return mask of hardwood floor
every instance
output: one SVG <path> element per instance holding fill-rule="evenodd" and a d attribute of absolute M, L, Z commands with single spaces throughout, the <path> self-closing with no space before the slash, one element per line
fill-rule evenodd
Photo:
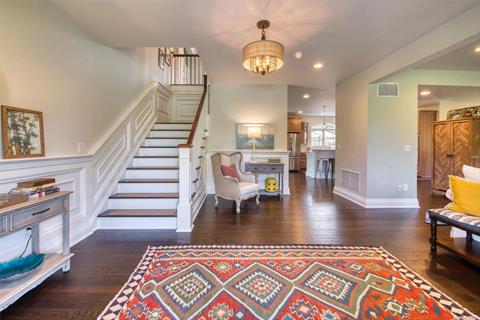
<path fill-rule="evenodd" d="M 240 215 L 235 215 L 232 202 L 222 201 L 218 210 L 214 208 L 213 198 L 209 197 L 195 223 L 195 230 L 190 234 L 179 234 L 173 231 L 98 231 L 85 240 L 73 247 L 74 256 L 71 271 L 65 274 L 58 272 L 45 282 L 2 313 L 2 320 L 33 319 L 37 320 L 66 319 L 75 320 L 95 319 L 125 282 L 139 261 L 147 245 L 182 243 L 233 244 L 299 244 L 304 243 L 382 246 L 431 283 L 475 313 L 480 314 L 480 270 L 440 249 L 435 259 L 430 257 L 428 240 L 430 228 L 423 223 L 425 210 L 431 207 L 443 206 L 446 202 L 442 196 L 431 196 L 428 181 L 419 182 L 420 209 L 364 209 L 332 194 L 332 185 L 305 177 L 301 174 L 291 174 L 290 179 L 292 195 L 282 200 L 275 198 L 262 198 L 258 208 L 253 200 L 247 202 Z M 448 237 L 448 228 L 441 228 L 440 237 Z"/>

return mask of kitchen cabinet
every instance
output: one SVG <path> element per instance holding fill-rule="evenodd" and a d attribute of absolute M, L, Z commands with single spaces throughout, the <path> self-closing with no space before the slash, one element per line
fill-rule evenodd
<path fill-rule="evenodd" d="M 288 117 L 288 133 L 301 133 L 301 129 L 302 119 L 301 117 L 295 117 L 292 116 Z"/>

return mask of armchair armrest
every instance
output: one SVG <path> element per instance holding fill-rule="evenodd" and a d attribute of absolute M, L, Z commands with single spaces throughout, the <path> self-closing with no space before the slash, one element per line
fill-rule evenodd
<path fill-rule="evenodd" d="M 240 190 L 237 179 L 234 178 L 229 176 L 224 176 L 220 174 L 219 178 L 217 179 L 216 192 L 217 194 L 231 196 L 235 196 L 240 194 Z"/>
<path fill-rule="evenodd" d="M 239 173 L 240 181 L 245 182 L 252 183 L 256 183 L 256 178 L 255 174 L 247 172 L 244 172 L 240 171 Z"/>

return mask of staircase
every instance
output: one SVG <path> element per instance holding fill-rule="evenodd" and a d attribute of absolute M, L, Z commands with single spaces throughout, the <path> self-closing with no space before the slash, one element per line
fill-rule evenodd
<path fill-rule="evenodd" d="M 126 169 L 122 178 L 118 183 L 115 191 L 109 198 L 105 211 L 98 216 L 99 229 L 177 229 L 177 208 L 179 200 L 179 150 L 178 145 L 186 143 L 193 123 L 156 122 L 150 131 L 129 165 Z"/>

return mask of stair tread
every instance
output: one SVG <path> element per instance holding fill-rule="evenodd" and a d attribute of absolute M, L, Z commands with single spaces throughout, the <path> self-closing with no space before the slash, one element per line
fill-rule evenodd
<path fill-rule="evenodd" d="M 98 217 L 176 217 L 177 215 L 176 209 L 110 209 L 101 213 Z"/>
<path fill-rule="evenodd" d="M 140 148 L 178 148 L 178 146 L 140 146 Z"/>
<path fill-rule="evenodd" d="M 123 179 L 118 182 L 120 183 L 177 183 L 180 181 L 177 179 Z"/>
<path fill-rule="evenodd" d="M 172 131 L 173 132 L 188 132 L 192 130 L 190 129 L 175 129 L 171 128 L 173 129 L 151 129 L 150 131 L 168 132 Z"/>
<path fill-rule="evenodd" d="M 193 124 L 193 122 L 155 122 L 155 124 Z"/>
<path fill-rule="evenodd" d="M 161 199 L 176 198 L 180 197 L 178 193 L 117 193 L 110 196 L 110 199 Z"/>
<path fill-rule="evenodd" d="M 127 170 L 176 170 L 180 169 L 178 167 L 168 166 L 136 166 L 134 167 L 128 167 Z"/>
<path fill-rule="evenodd" d="M 134 158 L 159 158 L 163 159 L 172 158 L 180 158 L 177 156 L 160 156 L 152 155 L 150 156 L 134 156 Z"/>
<path fill-rule="evenodd" d="M 161 139 L 166 140 L 164 139 L 180 140 L 185 140 L 189 138 L 187 137 L 147 137 L 144 139 Z"/>

